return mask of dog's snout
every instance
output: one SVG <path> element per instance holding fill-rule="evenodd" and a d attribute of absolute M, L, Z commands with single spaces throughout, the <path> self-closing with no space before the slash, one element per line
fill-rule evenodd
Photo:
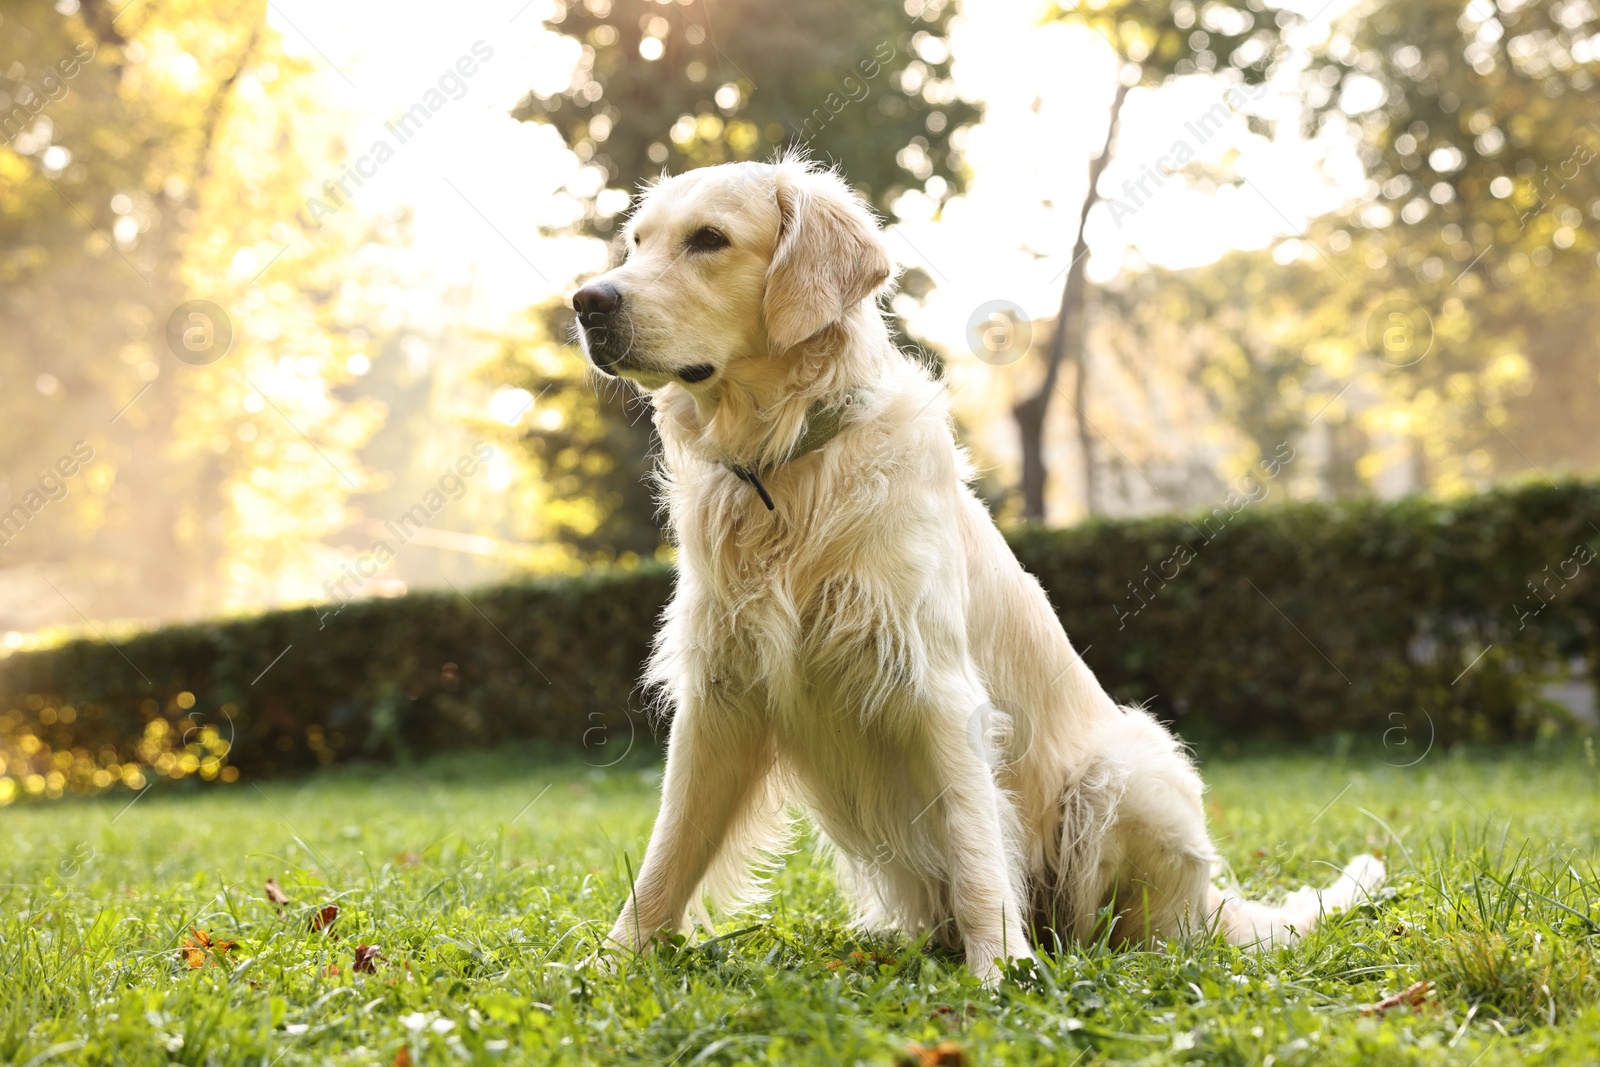
<path fill-rule="evenodd" d="M 612 314 L 620 305 L 623 299 L 620 291 L 613 285 L 602 283 L 591 283 L 577 290 L 572 299 L 574 309 L 586 320 Z"/>
<path fill-rule="evenodd" d="M 585 350 L 596 367 L 607 373 L 616 373 L 613 369 L 626 353 L 620 344 L 615 327 L 621 318 L 622 292 L 614 285 L 600 280 L 584 285 L 573 295 L 572 302 L 583 337 Z"/>

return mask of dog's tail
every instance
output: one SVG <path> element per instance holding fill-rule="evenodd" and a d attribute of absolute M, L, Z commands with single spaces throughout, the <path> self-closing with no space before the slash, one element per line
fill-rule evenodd
<path fill-rule="evenodd" d="M 1308 886 L 1292 891 L 1281 905 L 1274 906 L 1244 898 L 1236 887 L 1210 890 L 1208 905 L 1227 941 L 1236 946 L 1263 949 L 1292 944 L 1310 931 L 1321 917 L 1338 913 L 1367 898 L 1383 884 L 1386 868 L 1381 860 L 1371 855 L 1358 855 L 1350 860 L 1333 884 L 1319 890 Z"/>

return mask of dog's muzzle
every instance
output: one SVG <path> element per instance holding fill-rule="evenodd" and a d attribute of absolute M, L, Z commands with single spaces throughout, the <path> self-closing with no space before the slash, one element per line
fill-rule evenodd
<path fill-rule="evenodd" d="M 627 349 L 626 340 L 623 334 L 625 325 L 622 293 L 610 283 L 594 282 L 583 287 L 574 294 L 572 302 L 584 338 L 586 351 L 597 368 L 608 373 L 614 373 L 613 368 L 622 361 Z"/>

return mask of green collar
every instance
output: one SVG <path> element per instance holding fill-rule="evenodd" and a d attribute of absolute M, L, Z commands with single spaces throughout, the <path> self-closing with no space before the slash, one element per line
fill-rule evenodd
<path fill-rule="evenodd" d="M 789 462 L 821 449 L 834 439 L 844 428 L 847 415 L 871 398 L 873 391 L 866 389 L 853 389 L 836 398 L 819 400 L 811 405 L 806 414 L 805 427 L 795 445 L 783 462 Z M 723 465 L 734 474 L 754 487 L 768 510 L 775 510 L 773 499 L 760 479 L 760 469 L 724 461 Z"/>

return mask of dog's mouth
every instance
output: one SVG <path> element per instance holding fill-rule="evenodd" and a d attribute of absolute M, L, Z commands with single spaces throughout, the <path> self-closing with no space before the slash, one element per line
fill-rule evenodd
<path fill-rule="evenodd" d="M 605 374 L 615 376 L 627 366 L 630 346 L 619 328 L 622 323 L 597 321 L 584 322 L 580 315 L 580 324 L 583 346 L 594 366 Z"/>
<path fill-rule="evenodd" d="M 657 388 L 674 379 L 688 385 L 703 383 L 715 376 L 717 367 L 709 363 L 693 364 L 679 369 L 668 369 L 652 365 L 652 360 L 640 358 L 633 345 L 622 343 L 615 330 L 602 327 L 586 327 L 584 331 L 585 348 L 593 365 L 601 372 L 612 377 L 627 377 L 637 379 L 650 388 Z"/>

